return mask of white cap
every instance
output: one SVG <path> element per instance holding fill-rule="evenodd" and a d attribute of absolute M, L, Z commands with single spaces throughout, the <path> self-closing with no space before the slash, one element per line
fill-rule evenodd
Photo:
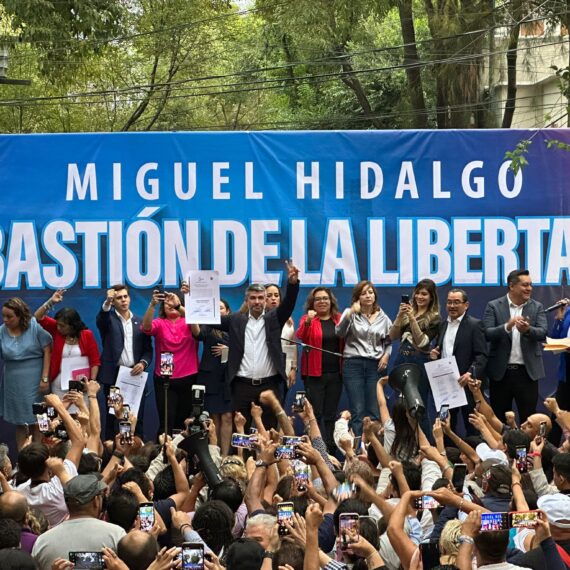
<path fill-rule="evenodd" d="M 507 465 L 509 464 L 508 459 L 506 455 L 503 451 L 495 449 L 491 449 L 486 443 L 480 443 L 476 448 L 476 452 L 483 462 L 484 461 L 490 459 L 496 459 L 501 463 Z"/>
<path fill-rule="evenodd" d="M 540 496 L 537 502 L 538 508 L 544 511 L 550 524 L 562 528 L 570 529 L 570 496 L 559 493 Z M 566 522 L 557 522 L 559 521 L 568 521 Z"/>

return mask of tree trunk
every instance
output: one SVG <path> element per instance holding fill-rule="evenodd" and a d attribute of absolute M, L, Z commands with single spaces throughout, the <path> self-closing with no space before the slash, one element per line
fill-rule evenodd
<path fill-rule="evenodd" d="M 412 4 L 411 0 L 400 0 L 398 3 L 399 16 L 401 24 L 402 36 L 404 47 L 404 65 L 412 67 L 406 67 L 406 72 L 407 80 L 410 92 L 410 100 L 414 110 L 413 125 L 415 129 L 423 129 L 427 128 L 427 116 L 420 67 L 416 65 L 419 61 L 416 43 L 415 30 L 414 26 Z"/>
<path fill-rule="evenodd" d="M 517 53 L 520 30 L 520 23 L 517 23 L 511 30 L 509 37 L 508 49 L 506 57 L 507 59 L 507 95 L 501 128 L 510 128 L 512 123 L 516 105 L 517 83 L 517 72 L 516 68 L 518 51 Z M 520 22 L 520 16 L 521 12 L 520 1 L 513 11 L 513 16 L 516 22 Z"/>

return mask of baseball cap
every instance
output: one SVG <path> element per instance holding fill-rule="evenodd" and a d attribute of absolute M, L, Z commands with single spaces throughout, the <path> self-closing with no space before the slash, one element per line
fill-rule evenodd
<path fill-rule="evenodd" d="M 74 477 L 63 486 L 64 492 L 64 497 L 66 502 L 71 502 L 78 505 L 85 505 L 107 488 L 107 484 L 102 481 L 100 473 L 87 473 L 89 474 L 78 475 Z"/>
<path fill-rule="evenodd" d="M 503 451 L 495 449 L 491 449 L 488 444 L 484 443 L 480 443 L 476 448 L 476 454 L 480 457 L 481 461 L 492 459 L 496 459 L 500 463 L 508 465 L 508 459 L 506 455 Z"/>
<path fill-rule="evenodd" d="M 562 528 L 570 529 L 570 496 L 559 493 L 540 496 L 537 502 L 538 508 L 544 511 L 550 524 Z"/>

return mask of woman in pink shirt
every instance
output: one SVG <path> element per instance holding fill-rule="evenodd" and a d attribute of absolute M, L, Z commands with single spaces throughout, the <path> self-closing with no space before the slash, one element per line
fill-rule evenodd
<path fill-rule="evenodd" d="M 172 375 L 168 377 L 170 381 L 168 395 L 168 421 L 167 432 L 171 433 L 173 427 L 183 428 L 184 421 L 189 415 L 191 408 L 191 388 L 196 379 L 198 368 L 198 342 L 194 339 L 199 333 L 199 325 L 189 325 L 185 323 L 184 310 L 181 296 L 175 293 L 165 293 L 155 290 L 150 303 L 143 318 L 142 328 L 143 332 L 155 337 L 155 359 L 154 374 L 155 394 L 159 417 L 160 427 L 160 433 L 165 433 L 164 414 L 165 398 L 161 368 L 161 353 L 168 352 L 173 353 L 173 364 Z M 159 317 L 154 319 L 155 306 L 160 304 Z"/>

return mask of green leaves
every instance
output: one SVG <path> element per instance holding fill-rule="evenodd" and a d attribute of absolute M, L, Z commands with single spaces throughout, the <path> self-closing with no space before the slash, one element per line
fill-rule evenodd
<path fill-rule="evenodd" d="M 532 143 L 532 141 L 527 139 L 519 142 L 513 151 L 506 151 L 504 158 L 506 160 L 512 160 L 509 168 L 515 175 L 523 168 L 528 165 L 528 161 L 525 155 L 527 155 L 529 147 Z"/>

